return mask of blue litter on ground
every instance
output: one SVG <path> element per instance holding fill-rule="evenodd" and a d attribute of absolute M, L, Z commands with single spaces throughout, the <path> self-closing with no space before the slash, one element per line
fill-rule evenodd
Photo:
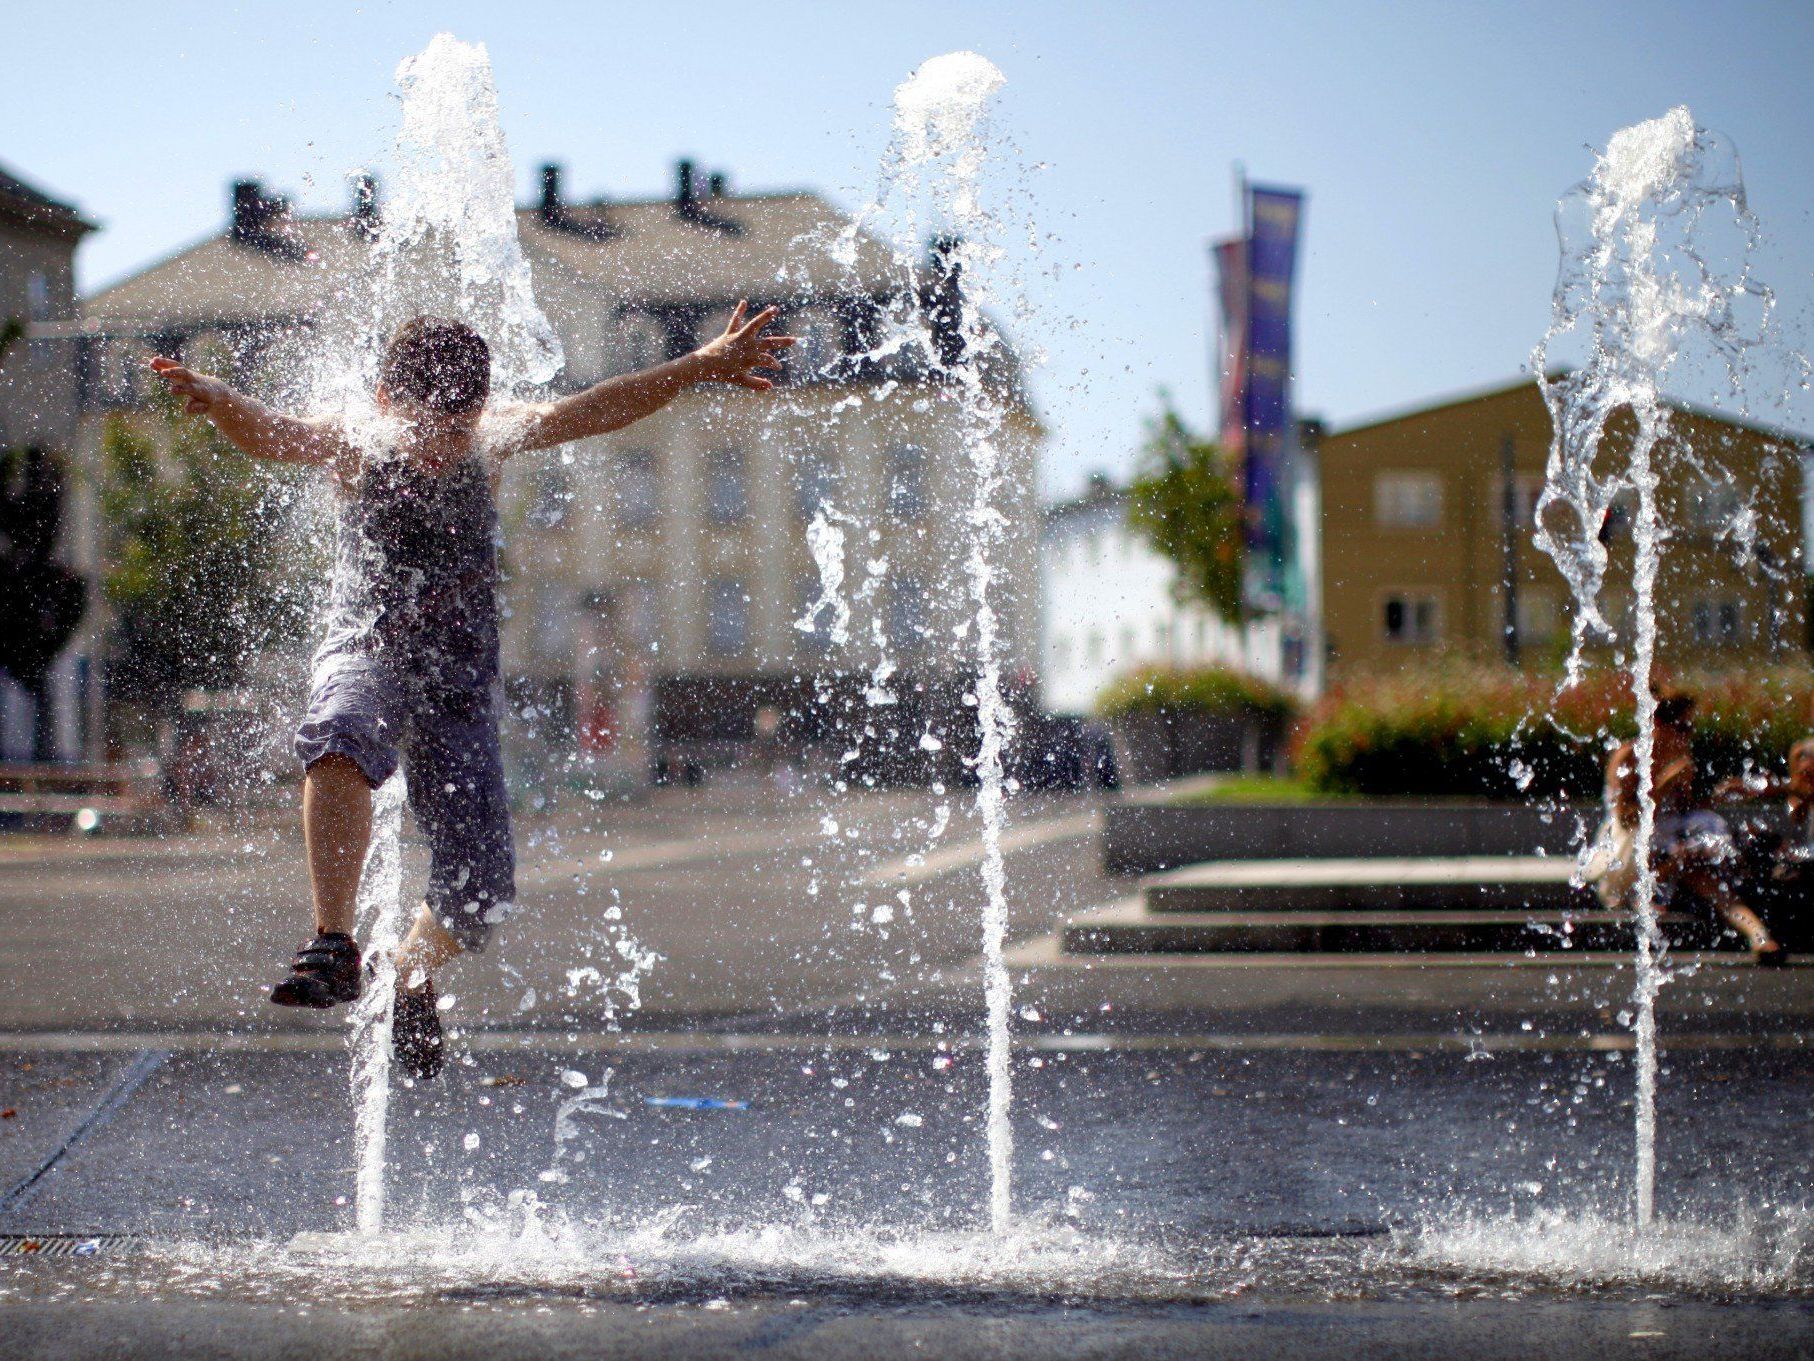
<path fill-rule="evenodd" d="M 648 1096 L 643 1099 L 646 1105 L 659 1108 L 691 1110 L 717 1110 L 748 1111 L 750 1102 L 744 1100 L 733 1100 L 705 1097 L 682 1097 Z"/>

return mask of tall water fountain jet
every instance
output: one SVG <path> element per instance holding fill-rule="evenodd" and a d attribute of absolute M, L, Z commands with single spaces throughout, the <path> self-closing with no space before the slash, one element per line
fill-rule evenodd
<path fill-rule="evenodd" d="M 375 965 L 373 975 L 353 1010 L 351 1036 L 356 1158 L 355 1221 L 360 1234 L 375 1234 L 383 1228 L 386 1193 L 385 1179 L 392 1050 L 392 1009 L 396 980 L 392 957 L 402 941 L 408 917 L 402 892 L 401 829 L 404 800 L 404 778 L 395 774 L 375 793 L 371 840 L 357 898 L 356 929 Z"/>
<path fill-rule="evenodd" d="M 485 47 L 441 35 L 397 68 L 402 120 L 389 180 L 391 192 L 369 261 L 312 336 L 304 405 L 333 412 L 343 421 L 369 461 L 396 457 L 392 433 L 373 405 L 378 361 L 387 338 L 399 323 L 426 312 L 456 318 L 485 334 L 492 350 L 493 397 L 525 397 L 557 374 L 562 362 L 559 340 L 534 301 L 530 273 L 517 236 L 513 173 L 498 118 L 498 100 Z M 405 934 L 411 906 L 403 896 L 400 845 L 403 797 L 401 777 L 393 777 L 377 795 L 372 843 L 359 892 L 359 923 L 371 969 L 352 1030 L 357 1175 L 356 1220 L 361 1233 L 376 1233 L 384 1223 L 386 1132 L 390 1084 L 390 1019 L 397 981 L 392 955 Z M 495 425 L 480 429 L 481 444 L 500 435 Z"/>
<path fill-rule="evenodd" d="M 1772 295 L 1750 277 L 1749 260 L 1759 229 L 1748 209 L 1736 151 L 1726 139 L 1696 126 L 1687 108 L 1679 106 L 1661 117 L 1621 130 L 1610 139 L 1588 179 L 1564 196 L 1556 214 L 1561 257 L 1550 328 L 1532 358 L 1554 424 L 1545 484 L 1538 503 L 1535 542 L 1559 565 L 1577 604 L 1565 688 L 1583 678 L 1585 644 L 1608 637 L 1621 644 L 1636 710 L 1635 754 L 1640 812 L 1635 837 L 1636 1223 L 1649 1229 L 1655 1216 L 1657 1047 L 1656 1000 L 1668 976 L 1658 913 L 1658 880 L 1650 858 L 1657 820 L 1652 773 L 1657 572 L 1668 534 L 1658 510 L 1659 467 L 1673 452 L 1662 385 L 1690 340 L 1701 340 L 1724 367 L 1728 386 L 1741 397 L 1745 350 L 1766 335 Z M 1602 530 L 1622 493 L 1635 499 L 1632 621 L 1629 639 L 1617 637 L 1601 605 L 1609 563 Z M 1585 346 L 1585 355 L 1568 372 L 1549 373 L 1559 342 Z M 1609 422 L 1628 411 L 1632 427 L 1629 442 L 1608 443 Z"/>
<path fill-rule="evenodd" d="M 976 53 L 958 52 L 931 58 L 894 91 L 894 176 L 934 198 L 956 234 L 941 238 L 935 253 L 932 289 L 936 333 L 927 346 L 937 368 L 958 387 L 960 435 L 972 470 L 972 492 L 967 517 L 972 539 L 965 568 L 974 611 L 977 715 L 979 734 L 977 803 L 983 834 L 982 954 L 987 1028 L 986 1061 L 989 1085 L 986 1118 L 992 1229 L 999 1234 L 1009 1229 L 1012 1203 L 1011 1052 L 1011 982 L 1004 961 L 1007 920 L 1002 839 L 1004 816 L 1004 749 L 1012 730 L 1012 716 L 1002 694 L 998 621 L 991 590 L 998 573 L 992 555 L 1002 540 L 1005 521 L 996 501 L 1001 487 L 1000 431 L 1006 413 L 986 371 L 1001 342 L 985 319 L 986 267 L 1001 254 L 990 240 L 991 221 L 978 195 L 986 148 L 986 119 L 992 97 L 1006 81 L 999 69 Z"/>

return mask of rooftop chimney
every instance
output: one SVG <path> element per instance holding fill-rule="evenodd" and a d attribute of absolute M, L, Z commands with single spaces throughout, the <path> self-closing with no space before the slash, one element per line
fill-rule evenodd
<path fill-rule="evenodd" d="M 591 205 L 588 216 L 582 219 L 574 216 L 562 196 L 562 166 L 553 162 L 542 165 L 541 173 L 540 219 L 545 228 L 592 241 L 607 241 L 619 235 L 618 229 L 611 225 L 604 213 L 602 201 Z"/>
<path fill-rule="evenodd" d="M 720 171 L 711 173 L 708 181 L 709 189 L 709 194 L 712 199 L 720 199 L 726 197 L 728 193 L 728 176 L 725 172 Z"/>
<path fill-rule="evenodd" d="M 677 215 L 688 222 L 730 235 L 740 234 L 744 228 L 741 223 L 712 211 L 699 196 L 694 163 L 689 159 L 681 159 L 676 166 L 676 184 L 674 208 Z M 727 176 L 720 172 L 711 176 L 708 182 L 709 190 L 713 197 L 721 197 L 728 182 Z"/>
<path fill-rule="evenodd" d="M 358 235 L 367 240 L 375 240 L 379 233 L 380 218 L 376 177 L 369 172 L 360 172 L 351 178 L 351 228 Z"/>
<path fill-rule="evenodd" d="M 962 330 L 963 315 L 961 237 L 940 234 L 930 239 L 928 246 L 927 279 L 921 290 L 921 302 L 931 334 L 936 361 L 940 367 L 949 369 L 963 360 L 967 343 Z"/>
<path fill-rule="evenodd" d="M 553 162 L 542 165 L 540 173 L 541 181 L 540 213 L 544 223 L 552 227 L 558 226 L 565 215 L 561 194 L 562 167 Z"/>
<path fill-rule="evenodd" d="M 270 216 L 270 202 L 265 197 L 260 183 L 255 180 L 240 180 L 231 185 L 231 212 L 230 233 L 235 240 L 250 241 L 265 230 Z"/>
<path fill-rule="evenodd" d="M 231 216 L 229 236 L 234 242 L 252 247 L 281 258 L 302 259 L 305 254 L 303 247 L 280 230 L 279 223 L 289 210 L 288 202 L 279 196 L 267 195 L 257 180 L 240 180 L 231 185 Z"/>

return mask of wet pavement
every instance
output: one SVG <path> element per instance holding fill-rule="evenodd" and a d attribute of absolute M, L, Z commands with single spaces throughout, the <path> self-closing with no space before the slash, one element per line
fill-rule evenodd
<path fill-rule="evenodd" d="M 1660 1232 L 1638 1240 L 1627 1230 L 1632 1144 L 1629 972 L 1618 958 L 1073 960 L 1051 938 L 1063 915 L 1126 890 L 1100 870 L 1087 802 L 1022 805 L 1008 864 L 1016 946 L 1015 1232 L 986 1234 L 974 830 L 955 826 L 923 863 L 911 858 L 936 807 L 922 796 L 878 796 L 841 806 L 834 834 L 812 809 L 645 809 L 608 832 L 529 827 L 536 914 L 449 977 L 456 1058 L 441 1079 L 392 1093 L 386 1233 L 353 1234 L 354 1157 L 344 1017 L 279 1013 L 259 1000 L 273 963 L 295 944 L 300 869 L 281 830 L 247 864 L 205 839 L 0 862 L 0 966 L 19 986 L 0 996 L 0 1326 L 9 1356 L 890 1355 L 1806 1355 L 1814 1350 L 1814 1201 L 1808 1194 L 1807 1133 L 1814 1110 L 1814 971 L 1692 966 L 1664 991 Z M 624 937 L 665 956 L 640 979 L 642 1007 L 568 970 L 619 961 Z M 703 1096 L 748 1109 L 694 1109 L 654 1103 Z M 145 920 L 193 924 L 189 937 L 145 933 Z"/>
<path fill-rule="evenodd" d="M 1630 1062 L 1621 1052 L 1217 1051 L 1071 1035 L 1016 1051 L 1016 1233 L 1004 1244 L 985 1232 L 981 1056 L 957 1034 L 827 1046 L 801 1034 L 577 1057 L 537 1036 L 495 1036 L 432 1082 L 393 1093 L 388 1232 L 374 1241 L 353 1235 L 351 1110 L 344 1053 L 203 1051 L 5 1056 L 0 1095 L 13 1108 L 0 1236 L 59 1247 L 48 1235 L 132 1235 L 88 1255 L 0 1257 L 0 1313 L 22 1354 L 156 1354 L 182 1337 L 190 1355 L 303 1352 L 303 1339 L 333 1338 L 328 1355 L 464 1354 L 499 1344 L 566 1354 L 603 1346 L 695 1355 L 756 1349 L 799 1356 L 920 1345 L 951 1355 L 1334 1352 L 1344 1345 L 1511 1356 L 1547 1333 L 1552 1355 L 1589 1354 L 1599 1343 L 1642 1343 L 1640 1354 L 1798 1355 L 1814 1344 L 1814 1212 L 1804 1194 L 1814 1055 L 1785 1049 L 1675 1051 L 1666 1056 L 1661 1107 L 1662 1237 L 1638 1247 L 1624 1233 L 1630 1153 Z M 687 1109 L 651 1103 L 689 1096 L 748 1102 L 748 1109 Z M 68 1144 L 23 1191 L 28 1172 Z"/>
<path fill-rule="evenodd" d="M 1376 1233 L 1464 1210 L 1621 1209 L 1629 1170 L 1630 1060 L 1621 1052 L 1431 1053 L 1204 1052 L 1182 1044 L 1126 1050 L 1092 1045 L 1019 1051 L 1016 1064 L 1017 1202 L 1028 1221 L 1062 1223 L 1088 1236 L 1159 1243 Z M 579 1223 L 625 1227 L 681 1219 L 695 1235 L 760 1224 L 934 1232 L 973 1228 L 983 1210 L 982 1055 L 970 1046 L 890 1042 L 830 1049 L 802 1035 L 712 1050 L 576 1055 L 531 1037 L 523 1048 L 464 1054 L 440 1079 L 393 1092 L 389 1178 L 392 1219 L 401 1227 L 459 1221 L 461 1206 L 524 1189 Z M 37 1125 L 5 1136 L 15 1183 L 125 1082 L 135 1085 L 28 1193 L 3 1203 L 0 1232 L 69 1231 L 267 1239 L 351 1229 L 351 1124 L 344 1053 L 125 1053 L 103 1066 L 80 1054 L 0 1060 L 3 1100 Z M 1814 1080 L 1814 1054 L 1715 1050 L 1670 1054 L 1662 1078 L 1664 1214 L 1719 1221 L 1741 1204 L 1759 1208 L 1799 1204 Z M 748 1109 L 682 1109 L 651 1103 L 693 1096 L 748 1103 Z M 556 1119 L 581 1087 L 607 1089 Z"/>

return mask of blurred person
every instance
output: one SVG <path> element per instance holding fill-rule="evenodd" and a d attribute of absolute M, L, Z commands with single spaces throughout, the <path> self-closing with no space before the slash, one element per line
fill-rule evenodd
<path fill-rule="evenodd" d="M 1793 932 L 1799 945 L 1806 932 L 1814 899 L 1814 735 L 1795 743 L 1788 755 L 1786 776 L 1779 778 L 1762 775 L 1737 776 L 1721 782 L 1714 792 L 1716 801 L 1739 803 L 1782 800 L 1785 817 L 1785 828 L 1741 824 L 1741 849 L 1757 888 L 1757 895 L 1766 912 L 1766 918 L 1779 932 Z"/>
<path fill-rule="evenodd" d="M 393 1051 L 406 1073 L 423 1080 L 438 1073 L 445 1055 L 432 974 L 460 954 L 482 950 L 492 929 L 513 911 L 515 858 L 498 737 L 498 479 L 505 459 L 620 429 L 658 411 L 689 387 L 714 381 L 767 392 L 793 337 L 767 333 L 775 307 L 751 315 L 741 302 L 724 331 L 690 354 L 546 403 L 492 403 L 490 347 L 475 330 L 457 321 L 419 316 L 400 327 L 386 344 L 371 422 L 283 415 L 213 377 L 161 356 L 149 363 L 190 414 L 205 417 L 249 457 L 320 468 L 336 488 L 337 538 L 326 635 L 312 662 L 311 693 L 294 745 L 305 770 L 303 816 L 316 932 L 270 995 L 277 1005 L 323 1009 L 357 999 L 369 974 L 353 936 L 357 892 L 372 830 L 372 793 L 402 765 L 410 807 L 432 851 L 426 898 L 396 956 L 398 987 L 393 1012 Z"/>
<path fill-rule="evenodd" d="M 1658 911 L 1677 909 L 1686 902 L 1705 908 L 1742 936 L 1758 964 L 1782 964 L 1784 952 L 1756 912 L 1733 889 L 1738 857 L 1732 833 L 1725 819 L 1710 810 L 1700 790 L 1692 746 L 1693 696 L 1678 691 L 1659 694 L 1652 731 L 1651 790 L 1656 812 L 1649 858 L 1656 877 Z M 1630 910 L 1639 877 L 1636 842 L 1640 811 L 1640 773 L 1635 739 L 1622 742 L 1607 760 L 1604 796 L 1606 815 L 1586 872 L 1604 906 Z"/>

